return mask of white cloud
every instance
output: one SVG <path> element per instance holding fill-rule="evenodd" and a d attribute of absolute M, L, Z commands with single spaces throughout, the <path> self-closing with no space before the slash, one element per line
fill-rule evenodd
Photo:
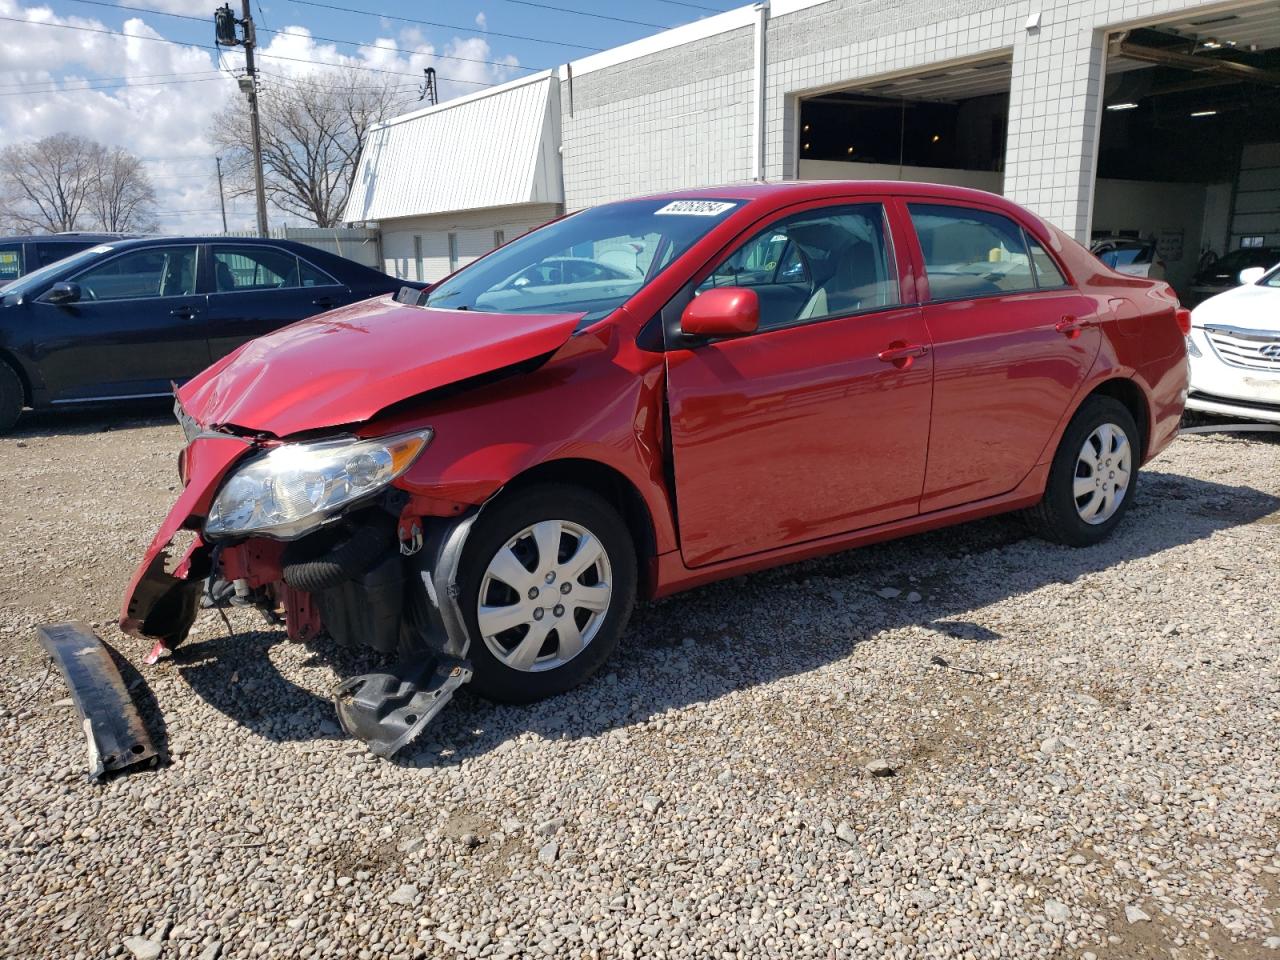
<path fill-rule="evenodd" d="M 475 15 L 475 22 L 479 29 L 483 30 L 487 30 L 488 27 L 486 15 L 482 10 Z"/>
<path fill-rule="evenodd" d="M 128 19 L 121 30 L 127 37 L 63 29 L 40 24 L 60 24 L 115 31 L 94 18 L 56 16 L 48 6 L 22 6 L 18 0 L 0 0 L 0 15 L 32 21 L 31 25 L 4 23 L 5 42 L 0 47 L 0 93 L 24 90 L 20 95 L 0 96 L 0 142 L 32 140 L 60 131 L 75 132 L 111 145 L 119 145 L 146 159 L 160 199 L 161 227 L 170 233 L 220 230 L 213 150 L 207 134 L 213 115 L 241 96 L 234 80 L 219 71 L 211 50 L 155 41 L 162 35 L 141 16 Z M 280 26 L 284 33 L 262 34 L 261 71 L 289 78 L 312 73 L 328 64 L 388 71 L 368 75 L 395 84 L 404 95 L 403 109 L 415 109 L 423 68 L 434 65 L 438 73 L 441 100 L 473 92 L 482 84 L 502 82 L 516 76 L 517 58 L 495 55 L 483 37 L 452 37 L 440 52 L 416 27 L 386 33 L 357 48 L 316 40 L 304 26 Z M 177 12 L 210 13 L 210 0 L 141 0 L 150 7 Z M 229 227 L 244 230 L 253 226 L 253 202 L 246 198 L 228 202 Z M 243 68 L 241 52 L 233 49 L 222 57 L 229 68 Z M 85 87 L 127 84 L 109 89 L 90 90 Z"/>

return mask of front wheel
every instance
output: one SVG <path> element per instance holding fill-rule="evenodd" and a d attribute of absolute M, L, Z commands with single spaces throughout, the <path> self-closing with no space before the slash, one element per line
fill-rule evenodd
<path fill-rule="evenodd" d="M 1027 512 L 1028 519 L 1037 533 L 1046 539 L 1073 546 L 1088 546 L 1103 540 L 1119 522 L 1132 500 L 1136 486 L 1140 455 L 1140 435 L 1133 417 L 1123 404 L 1111 397 L 1095 396 L 1086 400 L 1067 427 L 1053 461 L 1043 500 Z"/>
<path fill-rule="evenodd" d="M 471 639 L 468 655 L 475 671 L 471 686 L 490 700 L 525 704 L 564 692 L 584 682 L 603 664 L 619 642 L 635 601 L 637 577 L 636 553 L 629 531 L 614 507 L 594 492 L 566 485 L 548 484 L 517 491 L 483 511 L 471 532 L 462 562 L 460 600 Z"/>

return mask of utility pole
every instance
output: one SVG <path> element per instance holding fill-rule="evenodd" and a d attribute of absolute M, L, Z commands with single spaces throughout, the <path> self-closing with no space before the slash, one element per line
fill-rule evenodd
<path fill-rule="evenodd" d="M 436 84 L 436 70 L 432 67 L 424 68 L 424 82 L 420 89 L 419 101 L 426 100 L 430 105 L 434 105 L 438 104 L 438 96 Z"/>
<path fill-rule="evenodd" d="M 246 75 L 238 79 L 241 89 L 246 94 L 249 106 L 252 148 L 253 153 L 258 229 L 259 236 L 266 237 L 268 233 L 258 100 L 256 79 L 257 75 L 253 53 L 257 41 L 250 6 L 251 0 L 242 0 L 243 19 L 235 20 L 230 7 L 225 4 L 214 12 L 216 44 L 223 46 L 244 45 L 246 60 Z M 235 30 L 237 23 L 243 28 L 243 37 L 238 37 Z"/>
<path fill-rule="evenodd" d="M 223 182 L 223 177 L 221 167 L 221 157 L 215 157 L 216 164 L 223 233 L 228 233 L 225 204 L 225 196 Z"/>

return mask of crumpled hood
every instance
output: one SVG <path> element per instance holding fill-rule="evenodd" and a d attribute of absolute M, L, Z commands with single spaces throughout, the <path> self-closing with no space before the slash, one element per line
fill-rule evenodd
<path fill-rule="evenodd" d="M 582 315 L 501 314 L 427 308 L 401 304 L 385 296 L 309 318 L 250 342 L 189 381 L 177 394 L 186 412 L 205 428 L 229 425 L 284 437 L 297 432 L 364 421 L 391 404 L 409 397 L 553 352 L 567 341 Z"/>
<path fill-rule="evenodd" d="M 1226 325 L 1247 329 L 1280 331 L 1280 288 L 1251 284 L 1238 286 L 1205 301 L 1193 309 L 1192 320 L 1194 326 L 1202 327 L 1206 324 Z"/>

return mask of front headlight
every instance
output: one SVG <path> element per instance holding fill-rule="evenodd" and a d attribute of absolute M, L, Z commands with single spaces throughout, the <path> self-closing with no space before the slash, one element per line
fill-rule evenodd
<path fill-rule="evenodd" d="M 224 483 L 211 508 L 205 526 L 205 534 L 212 539 L 253 534 L 293 540 L 315 528 L 341 508 L 375 493 L 406 471 L 432 439 L 431 429 L 406 434 L 363 441 L 347 438 L 301 443 L 285 443 L 237 468 Z"/>

